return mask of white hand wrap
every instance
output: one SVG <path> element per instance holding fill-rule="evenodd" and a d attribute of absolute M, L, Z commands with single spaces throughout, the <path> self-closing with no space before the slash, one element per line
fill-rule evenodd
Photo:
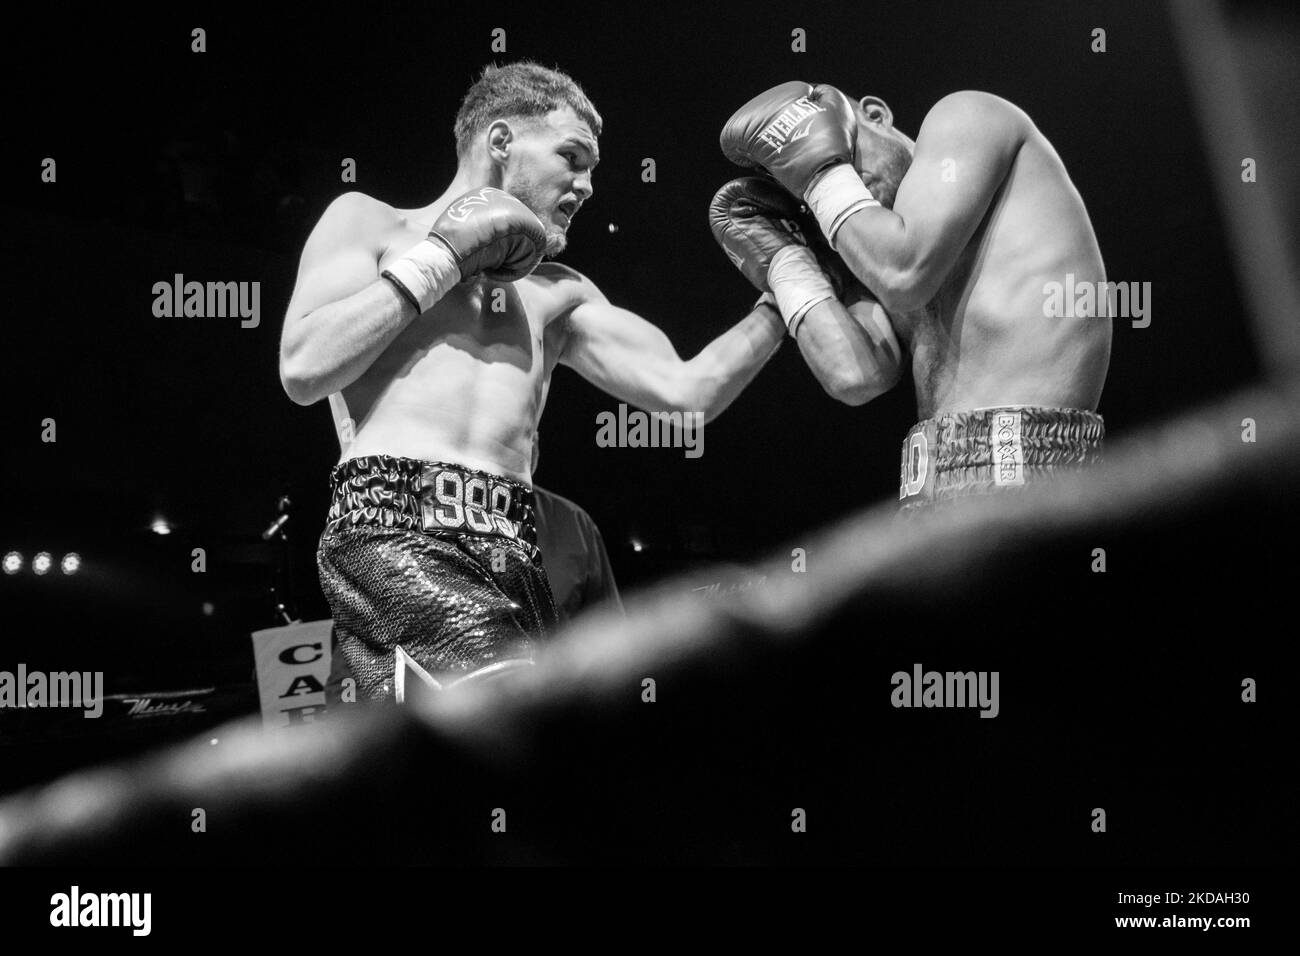
<path fill-rule="evenodd" d="M 418 243 L 402 257 L 389 265 L 381 275 L 398 287 L 398 291 L 415 304 L 421 313 L 428 310 L 461 280 L 460 268 L 450 251 L 442 244 L 426 238 Z"/>
<path fill-rule="evenodd" d="M 825 300 L 835 298 L 834 290 L 812 251 L 804 246 L 790 245 L 777 252 L 768 267 L 767 282 L 790 334 L 795 335 L 798 325 L 813 306 Z"/>
<path fill-rule="evenodd" d="M 870 192 L 853 166 L 846 162 L 833 167 L 805 192 L 804 199 L 818 222 L 831 247 L 835 249 L 835 235 L 846 220 L 853 214 L 863 208 L 881 205 Z"/>

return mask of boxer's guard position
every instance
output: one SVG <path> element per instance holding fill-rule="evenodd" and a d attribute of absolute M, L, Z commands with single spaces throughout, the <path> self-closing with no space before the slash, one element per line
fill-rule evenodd
<path fill-rule="evenodd" d="M 1018 486 L 1097 459 L 1105 429 L 1097 408 L 1109 361 L 1111 322 L 1103 293 L 1093 316 L 1048 317 L 1044 305 L 1047 282 L 1104 283 L 1101 255 L 1083 202 L 1053 147 L 1019 108 L 987 93 L 968 91 L 946 96 L 929 111 L 914 141 L 895 129 L 888 105 L 870 95 L 855 103 L 833 86 L 790 82 L 761 93 L 730 117 L 721 135 L 722 151 L 736 163 L 764 170 L 773 179 L 747 178 L 727 184 L 714 200 L 714 235 L 748 279 L 774 301 L 804 357 L 828 393 L 849 404 L 863 404 L 900 380 L 902 348 L 909 351 L 920 420 L 904 440 L 900 495 L 905 510 L 946 499 Z M 802 201 L 817 224 L 799 228 Z"/>
<path fill-rule="evenodd" d="M 584 93 L 568 76 L 528 62 L 487 69 L 465 96 L 455 122 L 458 170 L 443 194 L 422 208 L 399 210 L 356 192 L 332 202 L 306 243 L 283 331 L 280 360 L 281 383 L 294 402 L 308 406 L 328 396 L 343 450 L 332 474 L 333 501 L 317 553 L 321 582 L 335 619 L 339 646 L 364 698 L 392 695 L 396 647 L 444 684 L 531 659 L 536 640 L 554 626 L 556 611 L 536 550 L 530 490 L 530 449 L 556 362 L 564 363 L 618 399 L 652 412 L 700 414 L 706 422 L 724 410 L 780 345 L 786 330 L 770 308 L 755 310 L 686 362 L 657 327 L 607 301 L 596 286 L 573 269 L 539 260 L 564 250 L 569 222 L 591 195 L 602 120 Z"/>

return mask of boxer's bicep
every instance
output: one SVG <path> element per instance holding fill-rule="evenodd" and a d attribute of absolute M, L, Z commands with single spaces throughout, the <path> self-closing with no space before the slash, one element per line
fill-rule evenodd
<path fill-rule="evenodd" d="M 322 216 L 305 244 L 293 292 L 286 313 L 286 326 L 295 323 L 322 306 L 346 298 L 376 281 L 379 275 L 377 251 L 366 238 L 374 232 L 373 200 L 358 193 L 349 193 L 336 199 Z"/>
<path fill-rule="evenodd" d="M 585 296 L 569 313 L 567 341 L 559 362 L 572 368 L 588 381 L 614 397 L 650 411 L 670 410 L 678 405 L 683 363 L 665 334 L 655 326 L 634 313 L 613 305 L 597 293 Z"/>
<path fill-rule="evenodd" d="M 1012 105 L 992 95 L 968 91 L 943 98 L 928 114 L 917 137 L 912 164 L 899 186 L 893 210 L 904 226 L 908 280 L 916 292 L 908 299 L 926 302 L 936 292 L 971 239 L 1005 179 L 1026 132 L 1028 120 Z"/>

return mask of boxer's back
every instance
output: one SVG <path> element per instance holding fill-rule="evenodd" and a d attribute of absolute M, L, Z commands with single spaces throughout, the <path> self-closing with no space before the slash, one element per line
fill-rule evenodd
<path fill-rule="evenodd" d="M 513 283 L 497 283 L 486 280 L 461 284 L 403 329 L 363 374 L 329 401 L 342 442 L 340 460 L 376 454 L 450 462 L 528 483 L 532 439 L 558 353 L 557 328 L 547 331 L 548 319 L 557 313 L 554 288 L 544 267 L 537 276 Z M 430 224 L 415 221 L 409 212 L 379 205 L 374 277 L 428 234 Z"/>
<path fill-rule="evenodd" d="M 1027 132 L 1009 171 L 973 237 L 934 299 L 927 308 L 893 318 L 899 335 L 911 349 L 919 417 L 930 418 L 936 411 L 1017 404 L 1096 409 L 1109 361 L 1111 329 L 1110 318 L 1050 318 L 1044 314 L 1045 283 L 1064 283 L 1069 272 L 1077 282 L 1102 282 L 1105 278 L 1101 255 L 1084 204 L 1050 142 L 1026 120 Z"/>

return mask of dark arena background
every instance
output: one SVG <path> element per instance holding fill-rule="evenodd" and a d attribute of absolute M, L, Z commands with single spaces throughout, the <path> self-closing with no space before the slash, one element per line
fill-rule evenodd
<path fill-rule="evenodd" d="M 244 866 L 243 886 L 282 885 L 275 870 L 339 864 L 840 867 L 873 928 L 914 907 L 934 920 L 973 906 L 991 940 L 1038 916 L 1065 933 L 1142 934 L 1119 917 L 1228 918 L 1207 931 L 1247 941 L 1265 925 L 1275 869 L 1295 862 L 1293 595 L 1300 467 L 1296 14 L 1290 4 L 1154 3 L 501 4 L 233 10 L 221 5 L 10 12 L 6 58 L 4 424 L 0 673 L 103 672 L 101 717 L 66 708 L 0 705 L 0 861 L 18 869 L 0 907 L 6 926 L 51 932 L 51 893 L 153 891 L 154 935 L 183 932 L 175 872 L 210 893 L 234 892 L 219 867 Z M 566 368 L 556 369 L 541 426 L 538 483 L 585 508 L 602 534 L 627 617 L 599 608 L 568 623 L 524 678 L 431 695 L 401 707 L 331 704 L 278 729 L 265 723 L 252 632 L 331 617 L 315 566 L 339 445 L 327 404 L 294 405 L 278 379 L 279 338 L 303 243 L 329 202 L 352 189 L 405 209 L 432 202 L 456 172 L 451 124 L 461 97 L 485 65 L 527 59 L 565 70 L 604 116 L 600 170 L 562 258 L 692 356 L 749 310 L 755 293 L 714 243 L 705 214 L 717 187 L 740 174 L 717 147 L 723 122 L 758 90 L 795 78 L 883 97 L 908 135 L 945 93 L 985 89 L 1018 104 L 1055 146 L 1088 208 L 1110 280 L 1151 284 L 1149 325 L 1117 318 L 1101 406 L 1107 429 L 1107 461 L 1089 472 L 903 524 L 896 520 L 900 441 L 918 417 L 911 377 L 861 408 L 832 401 L 789 341 L 706 432 L 704 449 L 599 447 L 596 418 L 619 404 Z M 1000 674 L 999 714 L 893 707 L 891 675 L 914 668 Z M 184 280 L 258 283 L 260 317 L 156 318 L 154 283 Z M 408 877 L 350 868 L 327 877 L 338 892 L 411 893 Z"/>

